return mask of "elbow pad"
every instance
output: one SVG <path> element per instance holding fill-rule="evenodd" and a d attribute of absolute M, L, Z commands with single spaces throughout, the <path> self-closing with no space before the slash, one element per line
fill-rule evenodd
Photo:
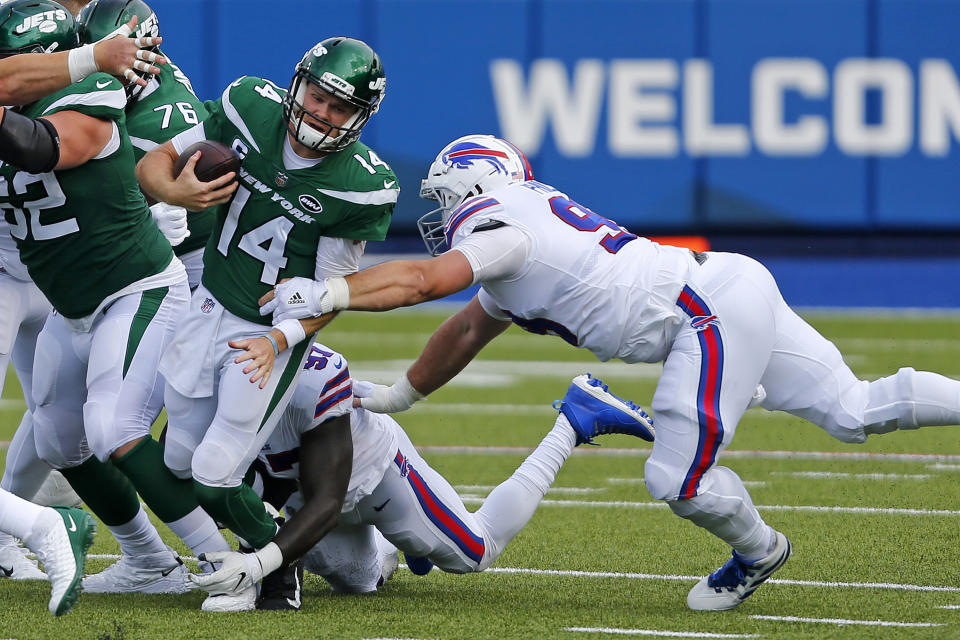
<path fill-rule="evenodd" d="M 9 109 L 4 110 L 3 118 L 0 122 L 0 160 L 24 171 L 35 174 L 50 172 L 56 167 L 60 158 L 60 139 L 54 126 L 48 120 L 30 118 Z"/>

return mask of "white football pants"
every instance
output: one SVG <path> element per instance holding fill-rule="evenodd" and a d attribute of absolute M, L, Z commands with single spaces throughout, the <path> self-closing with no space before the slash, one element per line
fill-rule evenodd
<path fill-rule="evenodd" d="M 404 431 L 397 426 L 398 448 L 379 485 L 352 510 L 342 514 L 338 527 L 319 542 L 307 556 L 318 567 L 326 567 L 321 573 L 336 589 L 347 590 L 346 585 L 367 584 L 379 572 L 373 559 L 384 555 L 369 527 L 374 525 L 390 544 L 410 555 L 429 558 L 439 569 L 454 573 L 482 572 L 497 560 L 507 545 L 530 520 L 561 467 L 575 446 L 577 436 L 562 413 L 540 444 L 511 476 L 492 491 L 477 511 L 469 512 L 454 488 L 419 455 Z M 291 502 L 302 505 L 302 498 L 296 493 Z M 354 560 L 343 555 L 350 552 Z"/>
<path fill-rule="evenodd" d="M 844 362 L 837 348 L 787 306 L 768 270 L 753 259 L 736 254 L 710 253 L 708 260 L 697 269 L 677 302 L 686 319 L 673 340 L 653 401 L 657 433 L 652 453 L 645 466 L 645 481 L 652 497 L 666 501 L 676 513 L 711 531 L 746 556 L 763 556 L 772 538 L 738 476 L 729 469 L 715 466 L 718 456 L 728 446 L 758 384 L 762 384 L 767 394 L 762 406 L 769 410 L 782 410 L 812 421 L 843 442 L 863 442 L 867 435 L 902 428 L 960 423 L 960 382 L 939 375 L 906 368 L 892 376 L 872 382 L 859 381 Z"/>
<path fill-rule="evenodd" d="M 7 450 L 5 467 L 0 487 L 28 500 L 34 496 L 49 474 L 51 468 L 39 458 L 34 440 L 32 411 L 35 407 L 32 394 L 32 382 L 34 359 L 37 339 L 51 308 L 50 304 L 33 282 L 15 279 L 5 272 L 0 272 L 0 390 L 2 390 L 11 360 L 21 386 L 27 408 Z"/>
<path fill-rule="evenodd" d="M 56 469 L 78 466 L 92 453 L 105 462 L 118 447 L 149 434 L 151 426 L 162 409 L 164 380 L 157 370 L 160 354 L 172 337 L 178 321 L 185 313 L 189 297 L 189 290 L 185 279 L 177 284 L 126 295 L 109 304 L 87 333 L 71 331 L 60 314 L 51 314 L 39 336 L 35 364 L 33 391 L 37 407 L 35 413 L 35 440 L 40 456 Z"/>

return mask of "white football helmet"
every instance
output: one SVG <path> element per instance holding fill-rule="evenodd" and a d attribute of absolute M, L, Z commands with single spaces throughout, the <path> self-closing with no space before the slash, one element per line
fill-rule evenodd
<path fill-rule="evenodd" d="M 446 238 L 443 230 L 451 213 L 468 198 L 489 192 L 500 187 L 533 179 L 532 171 L 525 155 L 516 147 L 505 140 L 489 135 L 468 135 L 449 143 L 438 155 L 430 167 L 427 178 L 422 181 L 419 197 L 439 202 L 440 207 L 425 214 L 418 221 L 418 227 L 429 252 L 436 257 L 445 250 Z"/>

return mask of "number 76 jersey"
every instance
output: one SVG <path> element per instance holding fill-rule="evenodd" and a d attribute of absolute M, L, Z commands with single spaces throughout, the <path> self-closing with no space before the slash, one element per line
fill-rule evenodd
<path fill-rule="evenodd" d="M 325 275 L 344 275 L 357 269 L 348 265 L 345 273 L 316 274 L 317 255 L 321 238 L 341 238 L 358 242 L 384 239 L 400 189 L 395 174 L 370 148 L 358 141 L 338 153 L 332 153 L 313 165 L 300 159 L 299 167 L 287 168 L 284 159 L 284 143 L 288 131 L 281 104 L 286 91 L 261 78 L 243 77 L 228 86 L 219 100 L 206 102 L 209 119 L 173 138 L 173 143 L 178 152 L 198 139 L 217 140 L 233 148 L 243 160 L 238 179 L 239 185 L 231 200 L 220 208 L 212 234 L 204 253 L 203 285 L 234 315 L 259 324 L 271 325 L 271 317 L 260 316 L 257 300 L 282 279 L 298 276 L 312 278 Z"/>
<path fill-rule="evenodd" d="M 656 362 L 666 358 L 673 329 L 683 320 L 675 303 L 689 274 L 698 266 L 689 250 L 659 244 L 633 234 L 549 186 L 532 180 L 503 187 L 466 201 L 449 215 L 444 230 L 451 249 L 475 230 L 498 222 L 519 229 L 531 240 L 528 259 L 519 272 L 503 279 L 481 281 L 480 302 L 490 316 L 512 321 L 529 332 L 558 336 L 573 346 L 589 349 L 602 361 L 616 358 L 629 362 Z"/>

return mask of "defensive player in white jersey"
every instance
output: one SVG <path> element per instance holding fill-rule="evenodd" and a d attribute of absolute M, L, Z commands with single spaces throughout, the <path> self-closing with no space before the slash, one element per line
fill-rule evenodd
<path fill-rule="evenodd" d="M 644 479 L 652 497 L 665 501 L 676 514 L 704 528 L 733 547 L 732 559 L 689 591 L 687 605 L 697 610 L 722 610 L 737 606 L 789 558 L 791 542 L 764 522 L 737 474 L 717 463 L 760 384 L 767 394 L 761 406 L 804 417 L 844 442 L 862 442 L 871 434 L 928 426 L 960 424 L 960 381 L 906 367 L 889 377 L 870 382 L 857 379 L 834 346 L 786 305 L 768 269 L 746 256 L 727 253 L 699 253 L 658 244 L 635 235 L 550 186 L 533 180 L 524 157 L 508 142 L 489 136 L 466 136 L 445 147 L 431 166 L 420 195 L 440 202 L 441 208 L 421 219 L 421 231 L 435 255 L 445 243 L 453 249 L 431 260 L 387 262 L 346 278 L 320 282 L 297 279 L 278 285 L 275 300 L 261 299 L 277 321 L 309 311 L 315 314 L 342 309 L 385 310 L 438 298 L 480 283 L 479 295 L 437 330 L 417 360 L 400 380 L 364 401 L 363 407 L 393 412 L 405 409 L 452 378 L 492 339 L 513 322 L 533 333 L 557 335 L 574 346 L 589 349 L 601 360 L 617 358 L 627 362 L 665 362 L 652 405 L 657 423 L 657 440 L 645 467 Z M 290 297 L 306 300 L 296 311 Z"/>
<path fill-rule="evenodd" d="M 377 544 L 376 528 L 388 542 L 405 553 L 408 566 L 417 573 L 426 573 L 433 564 L 450 573 L 482 572 L 492 564 L 531 517 L 574 447 L 604 433 L 622 433 L 653 441 L 653 427 L 643 410 L 611 394 L 603 383 L 584 374 L 575 378 L 559 406 L 560 412 L 551 430 L 511 477 L 494 489 L 476 512 L 469 512 L 452 486 L 421 457 L 399 424 L 391 417 L 354 407 L 354 392 L 362 396 L 377 385 L 352 381 L 345 357 L 321 344 L 313 343 L 293 397 L 259 456 L 260 468 L 271 476 L 299 481 L 303 493 L 287 501 L 288 513 L 296 513 L 275 538 L 287 564 L 307 551 L 308 567 L 328 580 L 337 592 L 360 593 L 375 591 L 383 574 L 384 547 Z M 230 554 L 206 554 L 206 559 L 224 563 L 217 573 L 190 578 L 213 594 L 250 586 L 277 567 L 267 554 Z M 299 582 L 293 583 L 284 608 L 299 608 Z M 337 501 L 328 498 L 331 485 L 339 488 Z M 268 597 L 266 580 L 260 601 Z"/>

